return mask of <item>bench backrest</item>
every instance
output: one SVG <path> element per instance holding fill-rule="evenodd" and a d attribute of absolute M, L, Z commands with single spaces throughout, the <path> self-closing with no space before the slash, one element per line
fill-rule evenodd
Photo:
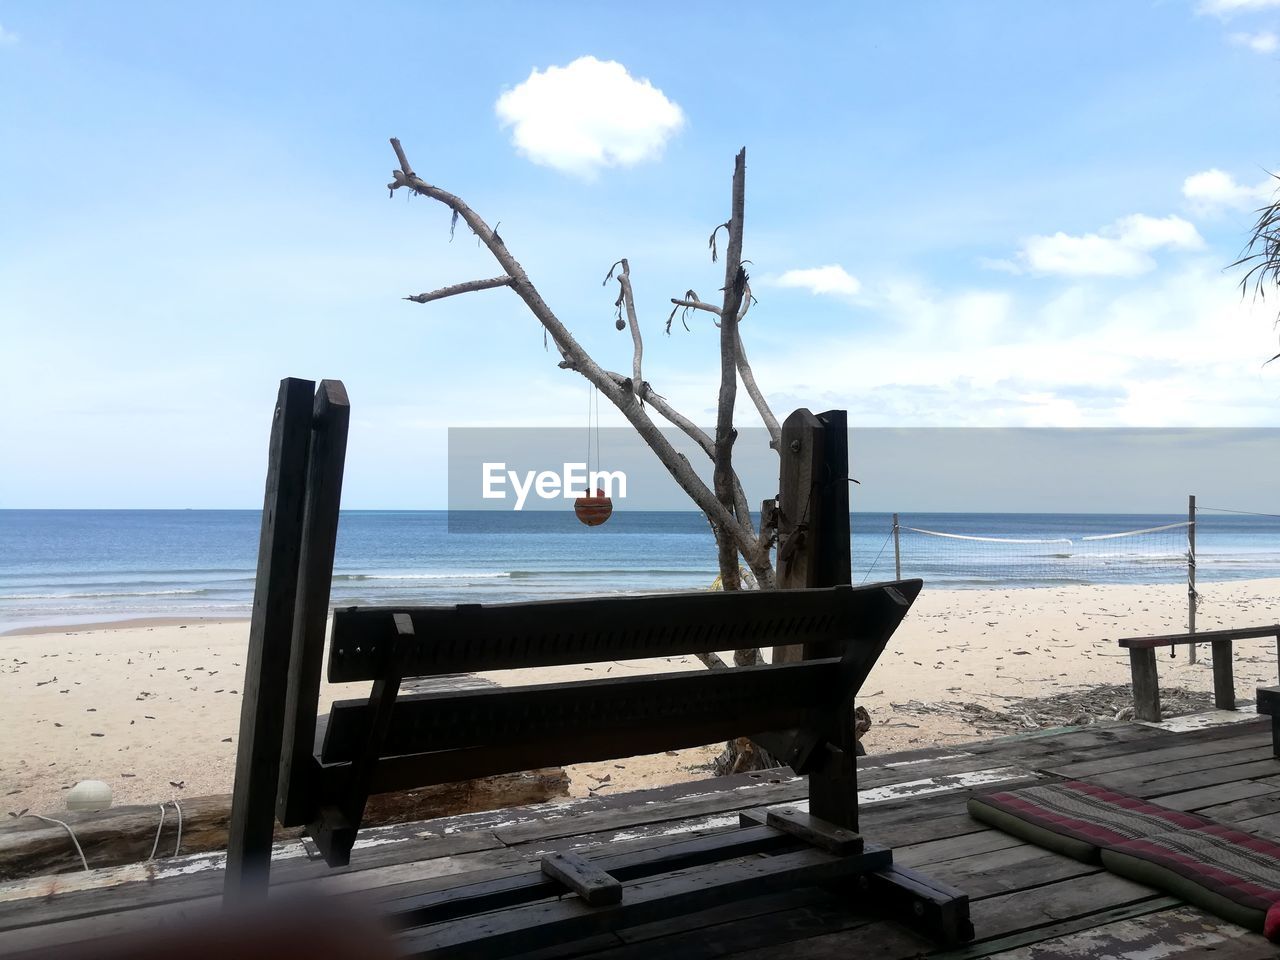
<path fill-rule="evenodd" d="M 568 764 L 705 744 L 734 737 L 834 723 L 841 704 L 855 693 L 920 590 L 920 580 L 892 584 L 772 592 L 697 593 L 397 610 L 352 608 L 336 612 L 328 667 L 331 683 L 503 669 L 678 656 L 739 648 L 804 643 L 808 651 L 828 655 L 797 663 L 398 696 L 369 792 L 446 782 L 552 764 Z M 363 699 L 335 702 L 325 728 L 319 759 L 325 766 L 354 762 L 365 748 L 377 706 Z M 408 638 L 396 628 L 396 616 L 409 617 L 414 631 Z"/>
<path fill-rule="evenodd" d="M 683 655 L 766 646 L 801 644 L 828 648 L 828 655 L 842 655 L 846 644 L 864 642 L 881 622 L 895 627 L 915 595 L 908 586 L 894 586 L 903 600 L 895 602 L 879 584 L 868 588 L 839 587 L 784 591 L 698 592 L 544 601 L 505 604 L 402 608 L 352 607 L 334 611 L 327 676 L 331 683 L 377 679 L 387 672 L 398 636 L 394 617 L 407 614 L 413 625 L 413 639 L 402 666 L 404 678 Z"/>
<path fill-rule="evenodd" d="M 652 753 L 750 736 L 802 774 L 824 765 L 852 722 L 853 698 L 922 587 L 919 579 L 859 587 L 725 593 L 699 592 L 492 605 L 403 608 L 349 608 L 335 612 L 328 667 L 330 682 L 375 682 L 371 697 L 335 702 L 322 726 L 311 808 L 331 811 L 312 833 L 331 862 L 343 863 L 368 795 L 532 769 Z M 400 680 L 421 676 L 652 658 L 801 643 L 808 658 L 799 662 L 526 685 L 398 695 Z"/>

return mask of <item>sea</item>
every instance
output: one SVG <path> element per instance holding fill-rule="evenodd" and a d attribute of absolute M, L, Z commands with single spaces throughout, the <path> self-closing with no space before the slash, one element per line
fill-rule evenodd
<path fill-rule="evenodd" d="M 618 511 L 604 526 L 586 528 L 569 512 L 547 512 L 345 511 L 340 519 L 331 604 L 453 604 L 709 588 L 717 576 L 714 542 L 701 513 Z M 144 618 L 247 617 L 251 611 L 261 514 L 253 510 L 0 510 L 0 633 L 31 628 Z M 935 588 L 1038 587 L 1078 583 L 1180 583 L 1188 578 L 1187 516 L 1147 514 L 901 514 L 896 538 L 892 514 L 856 513 L 851 516 L 853 583 L 919 576 Z M 1196 582 L 1280 577 L 1280 516 L 1202 512 L 1196 520 Z"/>

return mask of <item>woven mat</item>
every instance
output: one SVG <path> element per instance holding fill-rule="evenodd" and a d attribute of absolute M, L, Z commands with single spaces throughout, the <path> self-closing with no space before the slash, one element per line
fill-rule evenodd
<path fill-rule="evenodd" d="M 1280 844 L 1195 814 L 1171 810 L 1144 800 L 1081 781 L 1071 781 L 975 796 L 969 800 L 969 811 L 975 818 L 1042 847 L 1105 866 L 1110 871 L 1161 890 L 1280 942 Z"/>
<path fill-rule="evenodd" d="M 1099 863 L 1102 848 L 1172 830 L 1189 830 L 1213 825 L 1214 821 L 1199 815 L 1177 811 L 1083 781 L 1067 781 L 1058 783 L 974 796 L 968 803 L 969 812 L 975 818 L 1013 835 L 1086 862 Z"/>

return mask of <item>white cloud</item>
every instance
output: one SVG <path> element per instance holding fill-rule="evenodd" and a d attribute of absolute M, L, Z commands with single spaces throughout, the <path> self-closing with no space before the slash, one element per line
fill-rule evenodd
<path fill-rule="evenodd" d="M 1238 13 L 1246 13 L 1280 7 L 1280 0 L 1202 0 L 1198 11 L 1203 14 L 1212 14 L 1226 17 Z"/>
<path fill-rule="evenodd" d="M 1096 233 L 1072 235 L 1061 232 L 1050 235 L 1033 236 L 1025 240 L 1018 255 L 1020 263 L 1031 272 L 1075 276 L 1133 276 L 1155 269 L 1155 260 L 1151 254 L 1158 249 L 1193 250 L 1203 247 L 1203 241 L 1193 224 L 1177 216 L 1157 218 L 1135 213 L 1120 219 Z"/>
<path fill-rule="evenodd" d="M 1251 209 L 1270 200 L 1278 185 L 1274 178 L 1266 178 L 1252 187 L 1237 183 L 1231 175 L 1215 168 L 1188 176 L 1182 187 L 1184 197 L 1203 213 L 1223 208 Z"/>
<path fill-rule="evenodd" d="M 19 38 L 17 34 L 7 29 L 2 25 L 0 25 L 0 46 L 16 44 Z"/>
<path fill-rule="evenodd" d="M 775 282 L 775 286 L 806 289 L 811 293 L 817 295 L 825 295 L 856 296 L 860 291 L 862 286 L 859 280 L 850 274 L 840 265 L 833 264 L 810 268 L 794 269 L 784 272 Z"/>
<path fill-rule="evenodd" d="M 535 68 L 523 83 L 502 93 L 494 108 L 503 127 L 513 127 L 513 142 L 520 153 L 537 163 L 580 176 L 593 176 L 601 167 L 630 166 L 659 157 L 669 139 L 686 123 L 682 109 L 646 79 L 634 79 L 622 64 L 585 55 L 562 67 L 552 66 L 541 72 Z"/>
<path fill-rule="evenodd" d="M 1242 46 L 1261 54 L 1267 54 L 1272 53 L 1280 49 L 1280 38 L 1274 32 L 1263 31 L 1256 33 L 1248 33 L 1240 32 L 1230 34 L 1228 38 L 1231 43 Z"/>
<path fill-rule="evenodd" d="M 791 398 L 799 405 L 848 408 L 851 421 L 863 426 L 1227 426 L 1276 425 L 1277 370 L 1262 364 L 1277 349 L 1270 306 L 1242 300 L 1233 277 L 1223 275 L 1214 263 L 1150 275 L 1121 287 L 1079 280 L 1046 300 L 1039 295 L 1020 297 L 1000 289 L 938 290 L 909 281 L 867 285 L 863 295 L 884 323 L 851 336 L 847 330 L 807 339 L 793 350 L 758 351 L 753 364 L 757 378 L 770 397 Z"/>

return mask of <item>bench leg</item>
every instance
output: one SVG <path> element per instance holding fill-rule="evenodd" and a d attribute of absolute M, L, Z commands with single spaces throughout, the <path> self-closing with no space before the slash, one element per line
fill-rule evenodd
<path fill-rule="evenodd" d="M 1216 708 L 1222 710 L 1236 710 L 1233 672 L 1233 644 L 1231 640 L 1212 641 L 1214 695 Z"/>
<path fill-rule="evenodd" d="M 1129 650 L 1130 655 L 1135 714 L 1137 720 L 1157 722 L 1161 721 L 1156 653 L 1154 648 L 1134 649 Z"/>

